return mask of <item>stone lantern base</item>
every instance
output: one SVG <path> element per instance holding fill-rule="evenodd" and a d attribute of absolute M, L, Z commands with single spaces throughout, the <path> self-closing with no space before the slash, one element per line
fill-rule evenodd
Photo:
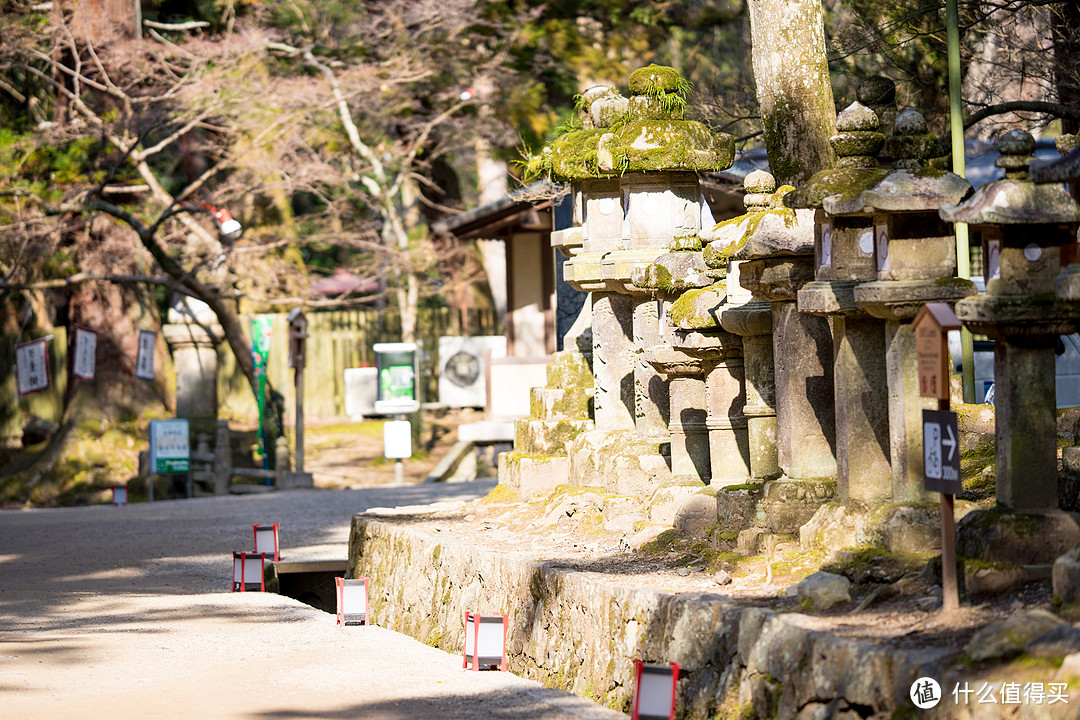
<path fill-rule="evenodd" d="M 1048 577 L 1052 565 L 1057 558 L 1080 544 L 1080 514 L 1060 511 L 1049 511 L 1038 513 L 1021 513 L 995 509 L 973 511 L 957 524 L 957 556 L 983 564 L 990 563 L 1013 566 L 1025 570 L 1027 574 L 1042 572 L 1042 577 Z"/>

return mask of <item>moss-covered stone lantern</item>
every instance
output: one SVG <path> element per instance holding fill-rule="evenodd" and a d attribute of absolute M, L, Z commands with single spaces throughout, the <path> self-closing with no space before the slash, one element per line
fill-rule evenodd
<path fill-rule="evenodd" d="M 824 198 L 824 209 L 832 215 L 861 213 L 872 218 L 876 280 L 854 287 L 855 302 L 873 317 L 885 320 L 885 362 L 887 371 L 889 440 L 893 478 L 891 496 L 895 502 L 918 502 L 930 499 L 923 488 L 922 409 L 937 410 L 936 400 L 921 397 L 918 382 L 915 343 L 911 322 L 925 302 L 954 302 L 977 291 L 972 281 L 956 278 L 956 244 L 952 227 L 938 217 L 940 205 L 957 203 L 971 192 L 971 184 L 957 175 L 928 167 L 928 161 L 937 147 L 936 138 L 928 133 L 923 116 L 910 107 L 898 115 L 885 150 L 895 161 L 895 170 L 856 198 L 837 196 Z"/>
<path fill-rule="evenodd" d="M 752 553 L 760 552 L 766 535 L 792 536 L 835 491 L 833 441 L 832 345 L 828 322 L 822 318 L 798 313 L 795 304 L 797 290 L 813 278 L 813 211 L 785 208 L 784 199 L 794 188 L 785 186 L 778 189 L 771 174 L 757 170 L 744 179 L 746 214 L 718 224 L 704 253 L 711 268 L 733 268 L 727 285 L 737 282 L 752 295 L 744 304 L 730 302 L 717 309 L 721 327 L 742 339 L 746 400 L 741 413 L 747 418 L 749 477 L 745 485 L 717 492 L 718 521 L 721 532 L 739 532 L 739 549 Z"/>
<path fill-rule="evenodd" d="M 889 171 L 878 167 L 877 156 L 885 141 L 875 113 L 857 101 L 837 116 L 838 134 L 829 139 L 838 157 L 837 168 L 816 173 L 793 197 L 795 207 L 815 208 L 815 280 L 798 291 L 798 311 L 830 318 L 834 349 L 834 378 L 836 429 L 837 486 L 839 498 L 867 502 L 887 500 L 891 496 L 892 476 L 890 464 L 887 387 L 883 322 L 868 315 L 854 300 L 854 287 L 877 279 L 874 251 L 873 216 L 838 205 L 836 215 L 824 208 L 826 197 L 837 203 L 854 201 L 885 178 Z"/>
<path fill-rule="evenodd" d="M 1074 518 L 1058 512 L 1055 376 L 1055 349 L 1059 335 L 1074 332 L 1080 319 L 1080 308 L 1057 299 L 1053 291 L 1060 268 L 1060 246 L 1074 241 L 1080 209 L 1060 185 L 1036 185 L 1029 179 L 1028 170 L 1036 144 L 1029 133 L 1015 129 L 999 139 L 997 166 L 1006 170 L 1004 179 L 983 186 L 961 204 L 943 206 L 939 213 L 946 222 L 965 222 L 982 235 L 987 294 L 965 298 L 956 304 L 956 315 L 972 332 L 986 334 L 995 341 L 996 496 L 999 512 L 972 512 L 958 526 L 958 554 L 1025 565 L 1048 563 L 1080 541 L 1080 531 Z"/>
<path fill-rule="evenodd" d="M 609 443 L 641 456 L 642 442 L 659 450 L 668 440 L 669 385 L 643 357 L 645 349 L 661 343 L 660 311 L 652 289 L 634 284 L 642 270 L 668 251 L 674 241 L 698 237 L 703 223 L 713 224 L 697 180 L 697 172 L 729 168 L 735 154 L 732 136 L 713 132 L 700 123 L 683 119 L 687 83 L 671 68 L 652 65 L 634 72 L 629 78 L 630 99 L 623 98 L 607 87 L 585 93 L 583 126 L 555 140 L 538 158 L 534 165 L 557 180 L 570 181 L 576 192 L 575 212 L 583 229 L 583 249 L 564 264 L 564 276 L 573 287 L 592 293 L 593 358 L 596 434 L 635 430 L 635 441 L 611 439 Z"/>

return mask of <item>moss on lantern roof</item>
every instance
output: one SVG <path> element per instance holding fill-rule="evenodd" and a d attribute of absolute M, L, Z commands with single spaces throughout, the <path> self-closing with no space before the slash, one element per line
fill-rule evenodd
<path fill-rule="evenodd" d="M 562 181 L 611 176 L 629 172 L 690 171 L 718 171 L 730 167 L 734 158 L 734 140 L 729 134 L 714 132 L 700 122 L 680 120 L 689 85 L 673 68 L 651 65 L 631 74 L 630 88 L 639 102 L 630 104 L 630 111 L 611 121 L 607 128 L 575 128 L 557 138 L 527 164 L 528 173 L 547 174 Z M 594 93 L 598 100 L 611 100 L 611 89 L 599 89 Z M 549 152 L 550 162 L 544 156 Z"/>
<path fill-rule="evenodd" d="M 1028 168 L 1035 146 L 1034 140 L 1027 131 L 1014 130 L 1006 133 L 1000 138 L 998 147 L 1001 154 L 994 164 L 1006 170 L 1004 179 L 982 186 L 965 201 L 954 205 L 943 205 L 939 210 L 940 217 L 947 222 L 964 222 L 976 225 L 993 224 L 1070 224 L 1080 222 L 1080 207 L 1059 184 L 1037 185 L 1028 178 Z"/>
<path fill-rule="evenodd" d="M 685 292 L 670 306 L 669 313 L 673 327 L 682 330 L 704 330 L 720 328 L 719 311 L 726 301 L 726 290 L 725 283 L 720 282 L 705 288 L 692 289 Z"/>
<path fill-rule="evenodd" d="M 824 199 L 831 196 L 837 196 L 845 200 L 856 200 L 864 191 L 873 187 L 890 173 L 887 169 L 847 168 L 836 168 L 822 171 L 814 175 L 801 187 L 786 196 L 784 203 L 793 208 L 822 208 Z"/>

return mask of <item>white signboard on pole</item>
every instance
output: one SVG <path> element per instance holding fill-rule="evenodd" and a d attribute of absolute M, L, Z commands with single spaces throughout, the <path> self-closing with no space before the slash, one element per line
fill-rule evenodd
<path fill-rule="evenodd" d="M 151 381 L 155 380 L 154 355 L 156 340 L 156 333 L 148 330 L 140 330 L 138 341 L 138 350 L 136 364 L 136 377 L 143 380 Z"/>
<path fill-rule="evenodd" d="M 74 376 L 86 381 L 92 381 L 95 375 L 96 361 L 96 346 L 97 336 L 96 332 L 80 326 L 75 327 L 72 373 Z"/>
<path fill-rule="evenodd" d="M 46 389 L 50 386 L 50 381 L 48 365 L 47 337 L 16 345 L 16 369 L 18 394 L 21 396 Z"/>

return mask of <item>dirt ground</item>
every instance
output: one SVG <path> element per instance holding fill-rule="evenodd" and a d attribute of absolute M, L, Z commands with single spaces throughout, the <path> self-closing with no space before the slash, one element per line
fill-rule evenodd
<path fill-rule="evenodd" d="M 316 487 L 322 489 L 353 489 L 393 484 L 395 480 L 394 461 L 385 459 L 382 433 L 383 419 L 355 422 L 310 424 L 305 429 L 305 457 L 304 470 L 313 474 Z M 403 461 L 404 480 L 407 484 L 423 482 L 431 471 L 450 450 L 457 441 L 457 427 L 461 424 L 483 420 L 483 412 L 468 409 L 439 413 L 425 413 L 420 433 L 420 440 L 415 445 L 413 458 Z"/>

